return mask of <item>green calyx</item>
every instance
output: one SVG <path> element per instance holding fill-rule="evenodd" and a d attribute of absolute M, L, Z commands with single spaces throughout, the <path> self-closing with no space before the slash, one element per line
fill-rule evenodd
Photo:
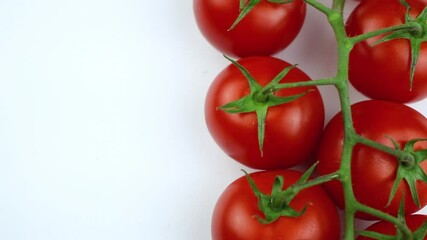
<path fill-rule="evenodd" d="M 372 231 L 363 231 L 359 232 L 360 235 L 374 239 L 383 240 L 419 240 L 424 239 L 427 235 L 427 222 L 424 222 L 416 231 L 409 233 L 405 234 L 403 230 L 396 226 L 396 235 L 387 235 L 380 233 Z M 402 225 L 407 227 L 406 220 L 405 222 L 404 200 L 402 200 L 400 206 L 397 218 Z M 409 235 L 411 236 L 406 236 Z"/>
<path fill-rule="evenodd" d="M 247 80 L 249 84 L 250 92 L 249 94 L 235 101 L 230 102 L 218 108 L 229 113 L 246 113 L 255 112 L 257 116 L 257 127 L 259 149 L 262 157 L 263 155 L 263 147 L 265 132 L 266 119 L 268 110 L 268 108 L 290 102 L 305 95 L 309 91 L 290 96 L 282 97 L 275 96 L 274 94 L 279 88 L 279 83 L 294 66 L 285 67 L 270 83 L 265 86 L 261 86 L 241 64 L 234 60 L 226 56 L 225 57 L 230 61 L 240 70 Z"/>
<path fill-rule="evenodd" d="M 398 186 L 402 180 L 405 180 L 409 187 L 413 201 L 419 207 L 420 205 L 419 196 L 417 192 L 416 185 L 416 181 L 421 181 L 427 184 L 427 175 L 424 171 L 419 164 L 427 159 L 427 149 L 424 149 L 416 151 L 414 149 L 414 145 L 418 142 L 423 141 L 427 141 L 427 139 L 414 139 L 407 142 L 404 147 L 402 151 L 405 153 L 403 158 L 398 158 L 399 165 L 397 171 L 396 178 L 391 191 L 388 203 L 389 206 L 396 193 Z M 400 146 L 394 139 L 390 138 L 394 145 L 395 149 L 400 149 Z"/>
<path fill-rule="evenodd" d="M 414 234 L 414 239 L 424 239 L 427 235 L 427 222 L 425 222 L 414 232 L 413 236 Z"/>
<path fill-rule="evenodd" d="M 418 17 L 414 18 L 410 16 L 411 6 L 404 0 L 400 0 L 401 4 L 405 6 L 407 10 L 405 16 L 405 23 L 412 26 L 411 28 L 395 31 L 376 42 L 375 45 L 388 41 L 396 39 L 405 39 L 409 40 L 411 49 L 410 77 L 410 90 L 412 90 L 414 73 L 418 60 L 422 43 L 427 41 L 427 7 L 420 13 Z"/>
<path fill-rule="evenodd" d="M 403 235 L 401 231 L 398 231 L 396 235 L 392 236 L 391 235 L 387 235 L 380 233 L 372 231 L 364 231 L 359 233 L 362 236 L 368 237 L 373 239 L 382 240 L 409 240 L 404 238 L 403 239 Z"/>
<path fill-rule="evenodd" d="M 240 12 L 240 13 L 237 18 L 233 23 L 231 27 L 227 30 L 229 31 L 233 29 L 255 6 L 261 2 L 261 0 L 248 0 L 250 1 L 244 0 L 240 0 L 239 8 Z M 269 2 L 279 4 L 283 4 L 292 2 L 294 0 L 266 0 Z"/>
<path fill-rule="evenodd" d="M 299 191 L 296 190 L 295 186 L 306 183 L 313 172 L 317 164 L 315 164 L 303 174 L 299 180 L 294 184 L 284 190 L 283 189 L 284 184 L 284 180 L 283 176 L 276 176 L 270 195 L 262 193 L 259 189 L 254 181 L 248 173 L 243 170 L 249 183 L 251 188 L 255 195 L 258 199 L 258 207 L 260 211 L 264 213 L 264 218 L 260 216 L 257 216 L 260 223 L 264 224 L 268 224 L 273 222 L 282 217 L 298 217 L 304 214 L 307 208 L 307 205 L 300 211 L 296 210 L 290 206 L 291 201 L 295 198 Z"/>

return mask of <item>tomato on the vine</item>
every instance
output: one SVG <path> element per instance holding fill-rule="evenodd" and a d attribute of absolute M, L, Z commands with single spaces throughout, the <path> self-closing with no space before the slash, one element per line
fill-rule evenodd
<path fill-rule="evenodd" d="M 396 226 L 389 222 L 383 220 L 370 225 L 367 229 L 366 227 L 365 231 L 370 231 L 386 235 L 387 236 L 396 236 L 397 233 Z M 421 226 L 427 222 L 427 215 L 422 215 L 416 214 L 414 215 L 406 216 L 405 221 L 408 227 L 411 231 L 416 232 Z M 373 240 L 374 238 L 367 237 L 363 236 L 359 236 L 356 240 Z M 417 238 L 414 240 L 427 240 L 427 234 L 426 236 L 425 233 L 423 238 Z M 421 234 L 418 235 L 423 235 L 420 231 Z"/>
<path fill-rule="evenodd" d="M 212 240 L 260 240 L 275 239 L 298 240 L 302 239 L 319 240 L 336 240 L 340 239 L 340 221 L 337 209 L 324 190 L 319 186 L 310 187 L 298 193 L 288 206 L 303 214 L 295 217 L 287 217 L 283 216 L 270 223 L 261 223 L 258 218 L 263 218 L 264 214 L 258 207 L 258 200 L 246 178 L 247 177 L 241 177 L 230 184 L 221 195 L 216 204 L 213 215 L 212 222 Z M 283 189 L 288 188 L 292 184 L 296 183 L 301 177 L 302 173 L 292 170 L 278 170 L 274 171 L 266 171 L 249 174 L 259 189 L 259 190 L 266 194 L 271 192 L 276 176 L 283 176 Z"/>
<path fill-rule="evenodd" d="M 405 214 L 412 214 L 427 204 L 427 183 L 419 179 L 412 181 L 414 177 L 427 173 L 427 161 L 418 158 L 418 154 L 427 157 L 422 149 L 427 149 L 427 119 L 420 113 L 406 105 L 378 100 L 369 100 L 354 104 L 351 109 L 356 133 L 363 137 L 379 143 L 394 149 L 398 146 L 400 150 L 405 148 L 414 158 L 414 162 L 405 162 L 387 153 L 359 143 L 353 148 L 351 165 L 352 187 L 356 198 L 360 203 L 397 216 L 400 204 L 404 200 Z M 317 157 L 319 164 L 317 170 L 320 175 L 336 172 L 340 167 L 342 156 L 342 149 L 344 138 L 344 128 L 341 112 L 328 123 L 322 136 Z M 344 208 L 343 192 L 341 182 L 333 181 L 325 184 L 326 188 L 339 207 Z M 412 179 L 408 182 L 406 178 L 397 183 L 398 168 L 409 173 L 405 177 Z M 366 219 L 375 219 L 367 214 L 358 213 L 358 217 Z M 398 184 L 394 195 L 391 201 L 391 192 L 395 184 Z M 419 198 L 419 204 L 415 204 L 414 193 L 413 189 Z M 410 181 L 414 188 L 410 190 Z M 420 141 L 413 142 L 414 138 Z"/>
<path fill-rule="evenodd" d="M 370 38 L 355 45 L 350 54 L 349 71 L 349 77 L 350 81 L 355 88 L 363 94 L 373 99 L 393 101 L 402 103 L 418 101 L 427 97 L 427 50 L 426 35 L 427 25 L 425 21 L 420 25 L 422 28 L 420 36 L 413 36 L 409 33 L 400 37 L 395 36 L 392 40 L 380 42 L 386 36 L 393 36 L 385 34 Z M 347 20 L 346 27 L 347 33 L 351 37 L 388 27 L 400 25 L 404 23 L 407 9 L 399 0 L 378 0 L 374 1 L 362 1 L 353 11 Z M 410 15 L 412 19 L 417 18 L 426 6 L 426 0 L 407 0 L 411 8 Z M 411 53 L 418 45 L 420 49 L 418 53 Z M 414 63 L 414 72 L 411 74 L 411 67 Z M 411 48 L 411 41 L 414 45 Z"/>
<path fill-rule="evenodd" d="M 194 13 L 197 24 L 201 32 L 208 41 L 218 50 L 224 54 L 236 57 L 243 57 L 265 55 L 271 55 L 280 51 L 287 47 L 295 38 L 302 27 L 305 18 L 306 8 L 306 3 L 302 0 L 297 0 L 287 3 L 273 3 L 270 1 L 261 1 L 255 5 L 245 17 L 232 29 L 230 28 L 236 20 L 241 12 L 239 9 L 239 0 L 194 0 L 193 5 Z M 248 0 L 244 2 L 248 5 Z"/>
<path fill-rule="evenodd" d="M 250 94 L 250 87 L 248 80 L 236 66 L 232 64 L 224 69 L 213 81 L 208 91 L 205 104 L 205 118 L 208 129 L 215 141 L 224 152 L 237 161 L 249 167 L 257 169 L 274 169 L 285 168 L 299 164 L 311 158 L 320 138 L 324 125 L 324 109 L 322 97 L 316 87 L 295 87 L 276 91 L 271 95 L 265 97 L 270 99 L 282 97 L 287 97 L 302 94 L 304 95 L 290 102 L 267 108 L 265 123 L 259 126 L 256 112 L 232 113 L 224 111 L 220 107 Z M 249 57 L 238 61 L 261 86 L 266 86 L 284 69 L 291 66 L 288 62 L 272 57 Z M 310 81 L 310 77 L 294 66 L 279 83 L 288 83 L 300 81 Z M 260 152 L 259 131 L 261 127 L 266 128 L 263 140 L 263 146 Z M 254 102 L 255 106 L 262 106 L 263 102 Z"/>

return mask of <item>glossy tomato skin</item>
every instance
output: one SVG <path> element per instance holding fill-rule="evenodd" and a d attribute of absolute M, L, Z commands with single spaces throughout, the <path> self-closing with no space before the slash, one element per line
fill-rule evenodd
<path fill-rule="evenodd" d="M 303 24 L 306 12 L 306 5 L 304 1 L 300 0 L 295 0 L 291 3 L 281 4 L 276 4 L 263 0 L 252 9 L 235 28 L 229 31 L 228 30 L 239 15 L 239 0 L 193 0 L 193 6 L 195 19 L 201 32 L 208 41 L 218 50 L 222 53 L 230 56 L 239 57 L 243 57 L 263 55 L 271 55 L 282 50 L 292 42 L 299 32 Z"/>
<path fill-rule="evenodd" d="M 401 182 L 395 196 L 389 207 L 386 207 L 395 178 L 398 164 L 397 160 L 393 156 L 358 143 L 353 150 L 351 170 L 355 198 L 362 203 L 393 215 L 397 215 L 402 198 L 402 192 L 404 192 L 405 214 L 411 214 L 421 209 L 415 205 L 406 182 Z M 359 134 L 364 137 L 394 148 L 392 142 L 387 136 L 391 137 L 403 146 L 410 140 L 417 138 L 427 138 L 427 120 L 423 115 L 406 105 L 378 100 L 369 100 L 357 103 L 352 106 L 352 112 L 355 130 Z M 341 158 L 344 133 L 343 132 L 343 122 L 340 112 L 329 122 L 324 131 L 317 156 L 319 163 L 317 170 L 320 175 L 331 173 L 339 169 Z M 344 202 L 341 183 L 334 181 L 325 184 L 326 189 L 340 208 L 344 208 Z M 427 202 L 427 184 L 417 181 L 417 189 L 421 205 L 425 206 Z M 414 150 L 427 149 L 427 142 L 417 142 Z M 365 219 L 376 219 L 365 214 L 358 213 L 357 217 Z M 427 160 L 419 165 L 427 172 Z"/>
<path fill-rule="evenodd" d="M 300 211 L 307 205 L 307 211 L 299 217 L 294 218 L 288 217 L 281 217 L 275 222 L 268 224 L 261 224 L 255 216 L 263 216 L 258 207 L 257 199 L 250 187 L 246 177 L 241 177 L 229 185 L 217 201 L 214 211 L 212 221 L 212 240 L 246 240 L 275 239 L 298 240 L 304 239 L 317 240 L 336 240 L 340 239 L 340 221 L 337 209 L 324 190 L 318 186 L 301 191 L 291 202 L 291 205 L 295 210 Z M 252 173 L 251 176 L 260 190 L 265 194 L 269 194 L 276 176 L 281 175 L 284 177 L 284 189 L 296 181 L 301 177 L 302 173 L 292 170 L 278 170 L 276 171 L 267 171 Z"/>
<path fill-rule="evenodd" d="M 205 103 L 205 118 L 208 129 L 213 138 L 222 150 L 232 158 L 244 165 L 252 168 L 268 170 L 285 168 L 299 164 L 310 159 L 313 155 L 324 126 L 324 107 L 321 95 L 316 87 L 293 88 L 277 91 L 276 96 L 287 96 L 299 94 L 311 90 L 305 95 L 291 102 L 269 108 L 265 122 L 265 136 L 262 156 L 259 149 L 258 138 L 257 119 L 256 112 L 232 114 L 219 109 L 219 107 L 241 98 L 250 92 L 248 82 L 235 65 L 228 65 L 213 81 L 208 91 Z M 282 70 L 291 64 L 273 57 L 250 57 L 237 61 L 246 68 L 257 81 L 263 86 L 269 82 Z M 307 75 L 297 68 L 293 68 L 280 83 L 311 80 Z"/>
<path fill-rule="evenodd" d="M 361 93 L 373 99 L 384 100 L 405 103 L 418 101 L 427 97 L 427 43 L 422 44 L 414 75 L 412 90 L 410 87 L 410 44 L 408 40 L 404 39 L 397 39 L 375 45 L 378 40 L 382 39 L 386 35 L 381 35 L 356 44 L 350 54 L 349 73 L 349 78 L 353 86 Z M 404 23 L 406 8 L 397 0 L 382 0 L 380 1 L 362 1 L 353 11 L 349 17 L 346 26 L 347 32 L 349 36 L 353 36 Z M 412 0 L 408 1 L 412 8 L 411 15 L 416 18 L 426 5 L 426 0 Z"/>
<path fill-rule="evenodd" d="M 392 224 L 388 222 L 384 221 L 380 221 L 373 224 L 366 229 L 364 230 L 368 231 L 372 231 L 392 236 L 396 236 L 396 227 Z M 427 221 L 427 217 L 426 215 L 414 214 L 416 215 L 411 215 L 406 217 L 405 220 L 407 225 L 412 231 L 416 231 L 423 223 Z M 374 240 L 371 238 L 363 236 L 359 236 L 356 240 Z M 419 240 L 427 240 L 427 236 L 422 239 L 416 239 Z"/>

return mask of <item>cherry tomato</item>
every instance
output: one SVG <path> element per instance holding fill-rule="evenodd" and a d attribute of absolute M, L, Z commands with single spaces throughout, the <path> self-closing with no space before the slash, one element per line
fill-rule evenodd
<path fill-rule="evenodd" d="M 245 177 L 241 177 L 229 185 L 221 195 L 217 202 L 213 213 L 212 224 L 212 240 L 246 240 L 275 239 L 298 240 L 302 239 L 319 240 L 336 240 L 340 239 L 340 221 L 337 209 L 324 190 L 319 186 L 305 189 L 298 193 L 294 199 L 290 202 L 290 206 L 297 211 L 301 211 L 305 207 L 307 207 L 305 212 L 301 215 L 297 217 L 279 217 L 276 221 L 266 224 L 261 223 L 256 216 L 262 217 L 263 213 L 258 208 L 258 200 Z M 276 171 L 266 171 L 254 173 L 250 175 L 260 190 L 266 194 L 270 193 L 276 176 L 280 175 L 284 177 L 284 184 L 283 189 L 298 181 L 302 174 L 293 170 L 278 170 Z"/>
<path fill-rule="evenodd" d="M 399 163 L 396 157 L 365 145 L 357 144 L 353 149 L 351 169 L 353 188 L 356 199 L 360 202 L 369 206 L 391 214 L 397 215 L 402 198 L 404 197 L 405 213 L 410 214 L 415 212 L 427 204 L 427 184 L 420 181 L 416 181 L 416 188 L 419 197 L 420 207 L 415 204 L 406 181 L 402 180 L 399 184 L 396 193 L 389 206 L 387 206 L 395 180 Z M 406 105 L 378 100 L 369 100 L 354 104 L 351 109 L 356 132 L 365 138 L 369 139 L 395 149 L 392 139 L 400 145 L 401 149 L 408 141 L 418 138 L 427 138 L 427 120 L 423 115 Z M 342 117 L 340 112 L 329 122 L 324 131 L 317 156 L 319 163 L 317 170 L 320 175 L 331 173 L 339 169 L 341 162 L 341 158 L 344 134 Z M 334 181 L 324 184 L 327 190 L 340 208 L 344 207 L 342 187 L 338 181 Z M 427 141 L 419 141 L 414 146 L 414 150 L 427 149 Z M 425 173 L 427 170 L 427 160 L 418 164 Z M 357 213 L 358 217 L 366 219 L 375 219 L 367 214 Z"/>
<path fill-rule="evenodd" d="M 255 112 L 231 114 L 218 108 L 224 105 L 241 98 L 250 92 L 248 81 L 238 68 L 231 64 L 222 71 L 213 81 L 208 91 L 205 104 L 205 116 L 207 127 L 213 138 L 222 150 L 231 157 L 242 164 L 252 168 L 269 170 L 294 166 L 310 159 L 313 155 L 324 126 L 324 110 L 323 101 L 317 87 L 302 87 L 283 89 L 275 92 L 275 96 L 290 96 L 306 92 L 305 95 L 291 102 L 268 108 L 265 123 L 264 145 L 261 153 L 259 148 L 258 135 L 257 116 Z M 268 83 L 285 68 L 292 65 L 284 61 L 273 57 L 249 57 L 238 61 L 254 78 L 260 85 L 264 86 Z M 295 66 L 279 83 L 285 83 L 301 81 L 310 81 L 309 77 Z"/>
<path fill-rule="evenodd" d="M 350 55 L 349 72 L 349 78 L 353 86 L 363 94 L 373 99 L 385 100 L 403 103 L 418 101 L 427 97 L 427 43 L 422 43 L 420 49 L 411 86 L 411 78 L 410 74 L 411 64 L 411 47 L 409 40 L 400 38 L 377 44 L 376 43 L 386 35 L 380 35 L 359 43 L 355 45 Z M 352 12 L 346 24 L 347 32 L 349 36 L 354 36 L 387 27 L 403 24 L 405 21 L 406 8 L 397 0 L 383 0 L 379 1 L 362 1 Z M 411 16 L 415 19 L 426 6 L 426 0 L 410 0 L 406 1 L 411 5 Z"/>
<path fill-rule="evenodd" d="M 389 222 L 384 221 L 380 221 L 378 222 L 373 224 L 366 229 L 364 230 L 369 231 L 371 231 L 391 236 L 395 236 L 396 234 L 396 226 L 395 226 Z M 419 227 L 427 221 L 427 216 L 423 215 L 410 215 L 405 218 L 406 223 L 408 226 L 412 231 L 416 231 Z M 356 240 L 371 240 L 374 238 L 371 238 L 363 236 L 359 236 Z M 422 239 L 416 239 L 419 240 L 427 240 L 427 236 L 426 236 Z"/>
<path fill-rule="evenodd" d="M 237 18 L 240 12 L 239 7 L 239 0 L 194 0 L 193 5 L 194 13 L 197 24 L 201 32 L 208 41 L 217 49 L 224 54 L 236 57 L 243 57 L 265 55 L 271 55 L 282 50 L 292 42 L 299 32 L 302 27 L 305 18 L 306 8 L 305 2 L 301 0 L 295 0 L 290 3 L 281 4 L 273 3 L 264 0 L 259 2 L 233 29 L 229 29 Z"/>

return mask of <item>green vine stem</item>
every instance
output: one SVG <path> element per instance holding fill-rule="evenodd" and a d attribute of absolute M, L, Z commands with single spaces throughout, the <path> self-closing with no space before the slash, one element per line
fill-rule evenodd
<path fill-rule="evenodd" d="M 417 30 L 419 28 L 419 24 L 415 22 L 409 22 L 407 23 L 395 26 L 393 26 L 381 29 L 363 34 L 356 36 L 350 38 L 350 41 L 354 44 L 368 39 L 373 37 L 389 33 L 395 31 L 403 30 L 408 29 L 413 29 Z"/>
<path fill-rule="evenodd" d="M 338 65 L 337 74 L 334 80 L 330 80 L 338 91 L 344 125 L 344 141 L 342 155 L 342 160 L 338 174 L 343 187 L 345 204 L 345 224 L 344 239 L 351 240 L 355 238 L 354 222 L 356 212 L 358 211 L 367 213 L 393 223 L 401 230 L 406 239 L 412 239 L 412 235 L 405 223 L 398 218 L 359 203 L 356 199 L 352 188 L 351 165 L 352 153 L 354 146 L 358 143 L 362 143 L 400 157 L 404 152 L 387 147 L 358 135 L 354 128 L 351 111 L 351 103 L 349 93 L 349 83 L 348 76 L 349 56 L 351 51 L 356 43 L 372 37 L 398 30 L 416 28 L 413 23 L 403 24 L 398 26 L 386 28 L 354 37 L 348 37 L 346 33 L 343 12 L 345 4 L 345 0 L 334 0 L 332 4 L 332 8 L 329 9 L 317 1 L 313 0 L 305 0 L 306 3 L 326 14 L 328 21 L 334 32 L 338 51 Z"/>
<path fill-rule="evenodd" d="M 394 156 L 395 157 L 401 159 L 413 159 L 414 157 L 410 154 L 399 149 L 391 148 L 382 144 L 379 143 L 363 137 L 357 134 L 355 134 L 354 137 L 356 140 L 358 142 L 365 145 L 376 149 Z"/>
<path fill-rule="evenodd" d="M 411 240 L 415 240 L 411 231 L 403 220 L 398 217 L 393 216 L 385 213 L 374 208 L 372 208 L 355 201 L 353 204 L 356 210 L 370 214 L 370 215 L 379 217 L 384 220 L 392 223 L 402 232 L 404 239 Z"/>
<path fill-rule="evenodd" d="M 346 33 L 343 12 L 345 4 L 345 0 L 333 0 L 331 8 L 315 0 L 305 0 L 306 3 L 325 14 L 334 33 L 338 52 L 338 65 L 337 72 L 335 77 L 304 82 L 280 84 L 274 90 L 278 88 L 288 88 L 302 86 L 334 85 L 338 92 L 344 126 L 344 139 L 341 165 L 337 172 L 315 178 L 306 182 L 292 185 L 289 190 L 295 194 L 309 187 L 331 181 L 336 179 L 340 181 L 343 187 L 345 204 L 345 221 L 344 240 L 353 240 L 355 237 L 355 212 L 364 212 L 390 222 L 397 226 L 407 240 L 413 239 L 413 235 L 405 223 L 401 219 L 365 205 L 357 201 L 352 188 L 351 166 L 352 152 L 355 145 L 359 143 L 369 146 L 393 155 L 399 158 L 411 157 L 406 153 L 398 149 L 394 149 L 363 137 L 357 134 L 354 128 L 351 110 L 351 102 L 349 94 L 349 83 L 348 76 L 349 56 L 351 51 L 356 43 L 360 42 L 373 37 L 404 29 L 410 30 L 419 28 L 415 23 L 407 23 L 374 31 L 349 38 Z"/>

